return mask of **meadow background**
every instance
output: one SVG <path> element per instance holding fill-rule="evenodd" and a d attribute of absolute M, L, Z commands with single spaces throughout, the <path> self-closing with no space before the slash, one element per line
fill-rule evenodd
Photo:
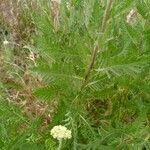
<path fill-rule="evenodd" d="M 54 150 L 58 149 L 67 150 L 150 150 L 150 0 L 144 0 L 51 0 L 0 0 L 0 150 Z M 72 138 L 67 140 L 63 140 L 61 147 L 58 148 L 59 142 L 51 136 L 50 132 L 53 127 L 58 125 L 62 125 L 67 127 L 72 133 Z"/>

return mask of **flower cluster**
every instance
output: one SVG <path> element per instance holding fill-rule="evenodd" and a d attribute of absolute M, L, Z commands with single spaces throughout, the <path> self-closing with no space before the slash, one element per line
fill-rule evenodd
<path fill-rule="evenodd" d="M 51 131 L 51 136 L 52 134 L 53 138 L 56 138 L 58 140 L 66 139 L 70 139 L 72 137 L 71 133 L 72 132 L 65 127 L 66 126 L 59 125 L 58 126 L 54 126 Z"/>

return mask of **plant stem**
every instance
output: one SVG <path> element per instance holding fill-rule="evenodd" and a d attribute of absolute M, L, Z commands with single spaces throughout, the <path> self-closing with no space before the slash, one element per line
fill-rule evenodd
<path fill-rule="evenodd" d="M 100 31 L 103 33 L 105 32 L 107 26 L 107 22 L 109 18 L 109 13 L 110 13 L 113 1 L 114 0 L 108 0 L 106 8 L 104 14 L 101 27 Z"/>
<path fill-rule="evenodd" d="M 88 81 L 92 70 L 96 60 L 96 57 L 98 49 L 98 44 L 96 44 L 91 55 L 91 58 L 90 63 L 87 69 L 84 79 L 84 81 L 81 87 L 81 90 L 86 86 L 87 82 Z"/>
<path fill-rule="evenodd" d="M 96 61 L 96 57 L 98 52 L 99 46 L 98 41 L 100 40 L 97 40 L 97 41 L 92 52 L 90 61 L 89 65 L 85 74 L 84 81 L 81 87 L 81 90 L 86 86 L 89 79 L 95 63 Z M 107 26 L 108 16 L 109 18 L 109 13 L 110 13 L 113 1 L 114 0 L 108 0 L 107 4 L 103 17 L 102 26 L 101 24 L 100 32 L 103 33 L 101 38 L 102 38 Z"/>
<path fill-rule="evenodd" d="M 57 150 L 61 150 L 62 144 L 62 140 L 59 140 L 59 145 Z"/>

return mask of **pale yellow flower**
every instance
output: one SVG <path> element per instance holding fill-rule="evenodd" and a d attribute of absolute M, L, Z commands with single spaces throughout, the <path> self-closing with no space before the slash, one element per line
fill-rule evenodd
<path fill-rule="evenodd" d="M 54 136 L 52 137 L 58 140 L 69 139 L 72 137 L 71 133 L 72 132 L 65 127 L 66 126 L 59 125 L 58 126 L 54 126 L 51 131 L 51 135 Z"/>

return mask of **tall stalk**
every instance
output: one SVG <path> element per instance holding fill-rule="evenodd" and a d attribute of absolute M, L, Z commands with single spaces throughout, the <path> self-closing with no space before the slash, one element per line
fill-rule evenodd
<path fill-rule="evenodd" d="M 95 63 L 96 62 L 96 58 L 98 51 L 99 47 L 98 40 L 99 42 L 99 38 L 96 42 L 92 52 L 90 62 L 88 66 L 87 70 L 85 74 L 84 81 L 81 87 L 81 90 L 86 86 L 89 79 Z M 111 9 L 113 1 L 114 0 L 108 0 L 107 3 L 107 4 L 103 17 L 102 24 L 100 30 L 100 31 L 102 34 L 101 39 L 102 39 L 107 27 L 107 22 L 109 18 L 109 16 Z"/>

